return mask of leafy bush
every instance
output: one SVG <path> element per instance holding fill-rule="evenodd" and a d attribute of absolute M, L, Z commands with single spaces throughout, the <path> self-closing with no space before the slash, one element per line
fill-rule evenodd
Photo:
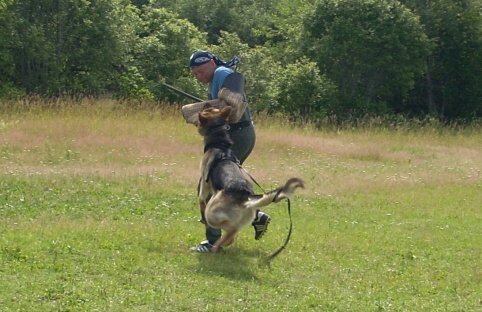
<path fill-rule="evenodd" d="M 332 113 L 337 109 L 336 88 L 332 82 L 322 75 L 320 73 L 316 63 L 308 61 L 307 59 L 302 59 L 293 64 L 289 64 L 282 69 L 273 84 L 273 88 L 276 92 L 274 99 L 270 108 L 271 111 L 279 111 L 294 116 L 304 116 L 313 119 L 318 119 Z"/>

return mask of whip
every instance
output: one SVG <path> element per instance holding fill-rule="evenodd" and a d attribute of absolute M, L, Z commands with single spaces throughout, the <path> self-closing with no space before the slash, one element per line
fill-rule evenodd
<path fill-rule="evenodd" d="M 194 100 L 198 102 L 203 102 L 204 100 L 192 95 L 173 86 L 166 83 L 162 83 L 162 85 L 178 93 Z"/>

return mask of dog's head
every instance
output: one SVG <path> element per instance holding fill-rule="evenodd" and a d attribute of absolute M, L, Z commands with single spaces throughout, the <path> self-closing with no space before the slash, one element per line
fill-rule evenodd
<path fill-rule="evenodd" d="M 210 105 L 211 104 L 206 104 L 203 109 L 199 114 L 198 132 L 204 137 L 209 131 L 218 127 L 221 127 L 228 124 L 228 119 L 231 112 L 232 108 L 231 106 L 226 106 L 221 109 L 216 108 Z"/>

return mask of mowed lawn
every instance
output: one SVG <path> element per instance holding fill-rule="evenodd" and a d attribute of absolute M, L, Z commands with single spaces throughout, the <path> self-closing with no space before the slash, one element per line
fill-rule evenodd
<path fill-rule="evenodd" d="M 272 218 L 268 233 L 259 241 L 255 241 L 253 228 L 246 228 L 232 245 L 219 254 L 197 254 L 189 252 L 189 248 L 204 239 L 204 228 L 199 222 L 196 187 L 203 145 L 195 127 L 184 122 L 177 107 L 131 106 L 108 100 L 85 100 L 80 103 L 1 103 L 0 119 L 0 311 L 482 311 L 482 128 L 443 128 L 437 122 L 396 124 L 385 126 L 364 124 L 358 128 L 345 127 L 339 131 L 316 129 L 309 125 L 295 126 L 282 119 L 256 115 L 257 144 L 245 167 L 266 191 L 279 186 L 292 176 L 302 177 L 307 185 L 291 199 L 293 232 L 288 246 L 268 266 L 263 260 L 284 244 L 290 223 L 286 200 L 265 208 Z"/>

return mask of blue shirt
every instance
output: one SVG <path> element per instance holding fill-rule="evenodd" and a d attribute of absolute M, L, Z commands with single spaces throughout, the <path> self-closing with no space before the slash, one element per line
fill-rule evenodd
<path fill-rule="evenodd" d="M 222 66 L 218 66 L 215 70 L 212 81 L 210 83 L 208 88 L 209 92 L 208 97 L 209 95 L 209 99 L 217 99 L 218 97 L 218 93 L 222 86 L 226 77 L 230 74 L 233 73 L 233 70 L 229 68 Z"/>

